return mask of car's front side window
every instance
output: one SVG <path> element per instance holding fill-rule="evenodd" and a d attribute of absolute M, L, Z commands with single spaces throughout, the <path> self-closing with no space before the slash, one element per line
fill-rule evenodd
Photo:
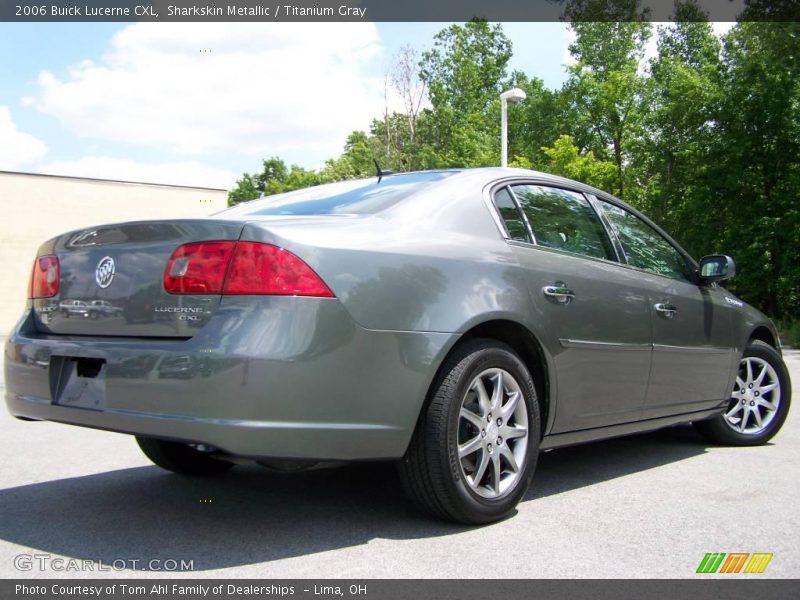
<path fill-rule="evenodd" d="M 690 281 L 689 269 L 686 259 L 676 248 L 648 224 L 630 212 L 608 202 L 598 199 L 608 220 L 624 251 L 628 264 L 656 274 L 683 280 Z"/>
<path fill-rule="evenodd" d="M 512 190 L 525 214 L 530 225 L 537 245 L 548 247 L 586 256 L 616 261 L 614 250 L 602 224 L 587 200 L 582 194 L 562 189 L 536 185 L 512 185 Z"/>

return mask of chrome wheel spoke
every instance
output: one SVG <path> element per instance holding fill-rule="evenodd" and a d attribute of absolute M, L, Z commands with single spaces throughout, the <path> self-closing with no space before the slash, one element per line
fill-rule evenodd
<path fill-rule="evenodd" d="M 500 494 L 501 473 L 500 462 L 500 456 L 499 452 L 493 452 L 491 456 L 492 470 L 492 487 L 495 496 Z"/>
<path fill-rule="evenodd" d="M 759 387 L 761 384 L 764 378 L 767 373 L 767 364 L 765 363 L 762 367 L 758 375 L 754 381 L 754 383 L 753 381 L 755 387 Z"/>
<path fill-rule="evenodd" d="M 491 400 L 491 411 L 498 411 L 501 407 L 505 389 L 504 390 L 503 371 L 498 371 L 494 382 L 495 384 Z"/>
<path fill-rule="evenodd" d="M 761 386 L 758 390 L 762 397 L 765 394 L 770 392 L 778 388 L 778 383 L 772 383 L 767 385 Z"/>
<path fill-rule="evenodd" d="M 485 416 L 491 411 L 491 401 L 482 379 L 479 377 L 474 381 L 472 388 L 476 391 L 479 407 L 481 411 L 481 416 Z"/>
<path fill-rule="evenodd" d="M 516 474 L 519 470 L 519 467 L 516 461 L 514 454 L 507 445 L 502 447 L 501 452 L 501 456 L 505 459 L 508 464 L 509 469 Z"/>
<path fill-rule="evenodd" d="M 753 416 L 758 427 L 761 428 L 763 427 L 762 418 L 759 410 L 758 407 L 756 407 L 750 411 L 752 416 Z"/>
<path fill-rule="evenodd" d="M 737 402 L 733 407 L 732 409 L 731 409 L 725 414 L 726 418 L 730 419 L 740 411 L 743 410 L 743 406 L 739 403 Z"/>
<path fill-rule="evenodd" d="M 478 466 L 472 475 L 472 486 L 475 490 L 479 487 L 482 480 L 485 474 L 490 462 L 489 454 L 484 450 L 482 453 L 481 460 Z"/>
<path fill-rule="evenodd" d="M 477 428 L 479 433 L 482 429 L 485 423 L 485 421 L 478 415 L 471 411 L 467 409 L 462 407 L 460 413 L 460 417 L 464 419 Z"/>
<path fill-rule="evenodd" d="M 744 432 L 745 427 L 747 420 L 750 411 L 746 408 L 744 409 L 741 419 L 739 423 L 739 431 Z"/>
<path fill-rule="evenodd" d="M 460 459 L 471 455 L 479 450 L 483 448 L 483 442 L 480 434 L 471 440 L 463 444 L 459 445 L 458 454 Z"/>
<path fill-rule="evenodd" d="M 504 419 L 508 420 L 515 411 L 518 405 L 521 394 L 520 392 L 515 392 L 509 396 L 508 400 L 501 410 L 501 415 L 502 413 Z"/>
<path fill-rule="evenodd" d="M 517 427 L 507 427 L 504 431 L 504 435 L 505 439 L 510 440 L 526 437 L 528 432 L 527 428 Z"/>
<path fill-rule="evenodd" d="M 777 406 L 771 402 L 767 400 L 762 397 L 758 400 L 757 404 L 764 407 L 765 408 L 769 411 L 773 411 L 777 410 Z"/>

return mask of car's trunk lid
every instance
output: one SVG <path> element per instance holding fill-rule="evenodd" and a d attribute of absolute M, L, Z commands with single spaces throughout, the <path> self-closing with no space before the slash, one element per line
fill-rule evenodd
<path fill-rule="evenodd" d="M 40 332 L 51 334 L 153 337 L 191 337 L 210 319 L 220 304 L 221 295 L 174 295 L 167 292 L 163 284 L 165 267 L 176 248 L 186 243 L 219 240 L 238 240 L 243 227 L 243 222 L 206 219 L 198 220 L 149 221 L 108 225 L 67 233 L 51 240 L 40 248 L 39 255 L 54 254 L 59 257 L 60 283 L 57 297 L 33 300 L 35 325 Z"/>

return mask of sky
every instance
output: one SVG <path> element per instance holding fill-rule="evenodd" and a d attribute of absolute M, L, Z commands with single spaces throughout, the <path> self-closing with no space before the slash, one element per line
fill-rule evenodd
<path fill-rule="evenodd" d="M 432 46 L 434 36 L 446 23 L 67 23 L 0 23 L 0 170 L 6 170 L 221 188 L 230 188 L 242 173 L 258 171 L 263 158 L 278 156 L 307 168 L 317 168 L 341 153 L 346 136 L 353 130 L 364 129 L 384 110 L 384 76 L 399 48 L 408 43 L 420 53 Z M 502 26 L 514 45 L 511 68 L 542 79 L 547 87 L 559 88 L 565 79 L 571 33 L 563 23 L 512 23 Z"/>

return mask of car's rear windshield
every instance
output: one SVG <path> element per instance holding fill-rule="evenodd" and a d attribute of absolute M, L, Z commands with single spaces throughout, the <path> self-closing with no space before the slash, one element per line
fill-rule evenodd
<path fill-rule="evenodd" d="M 349 181 L 317 186 L 287 193 L 278 194 L 247 202 L 218 213 L 220 217 L 274 215 L 368 214 L 384 210 L 423 188 L 440 181 L 456 173 L 456 171 L 440 171 L 390 175 L 384 176 L 380 182 L 375 178 Z"/>

